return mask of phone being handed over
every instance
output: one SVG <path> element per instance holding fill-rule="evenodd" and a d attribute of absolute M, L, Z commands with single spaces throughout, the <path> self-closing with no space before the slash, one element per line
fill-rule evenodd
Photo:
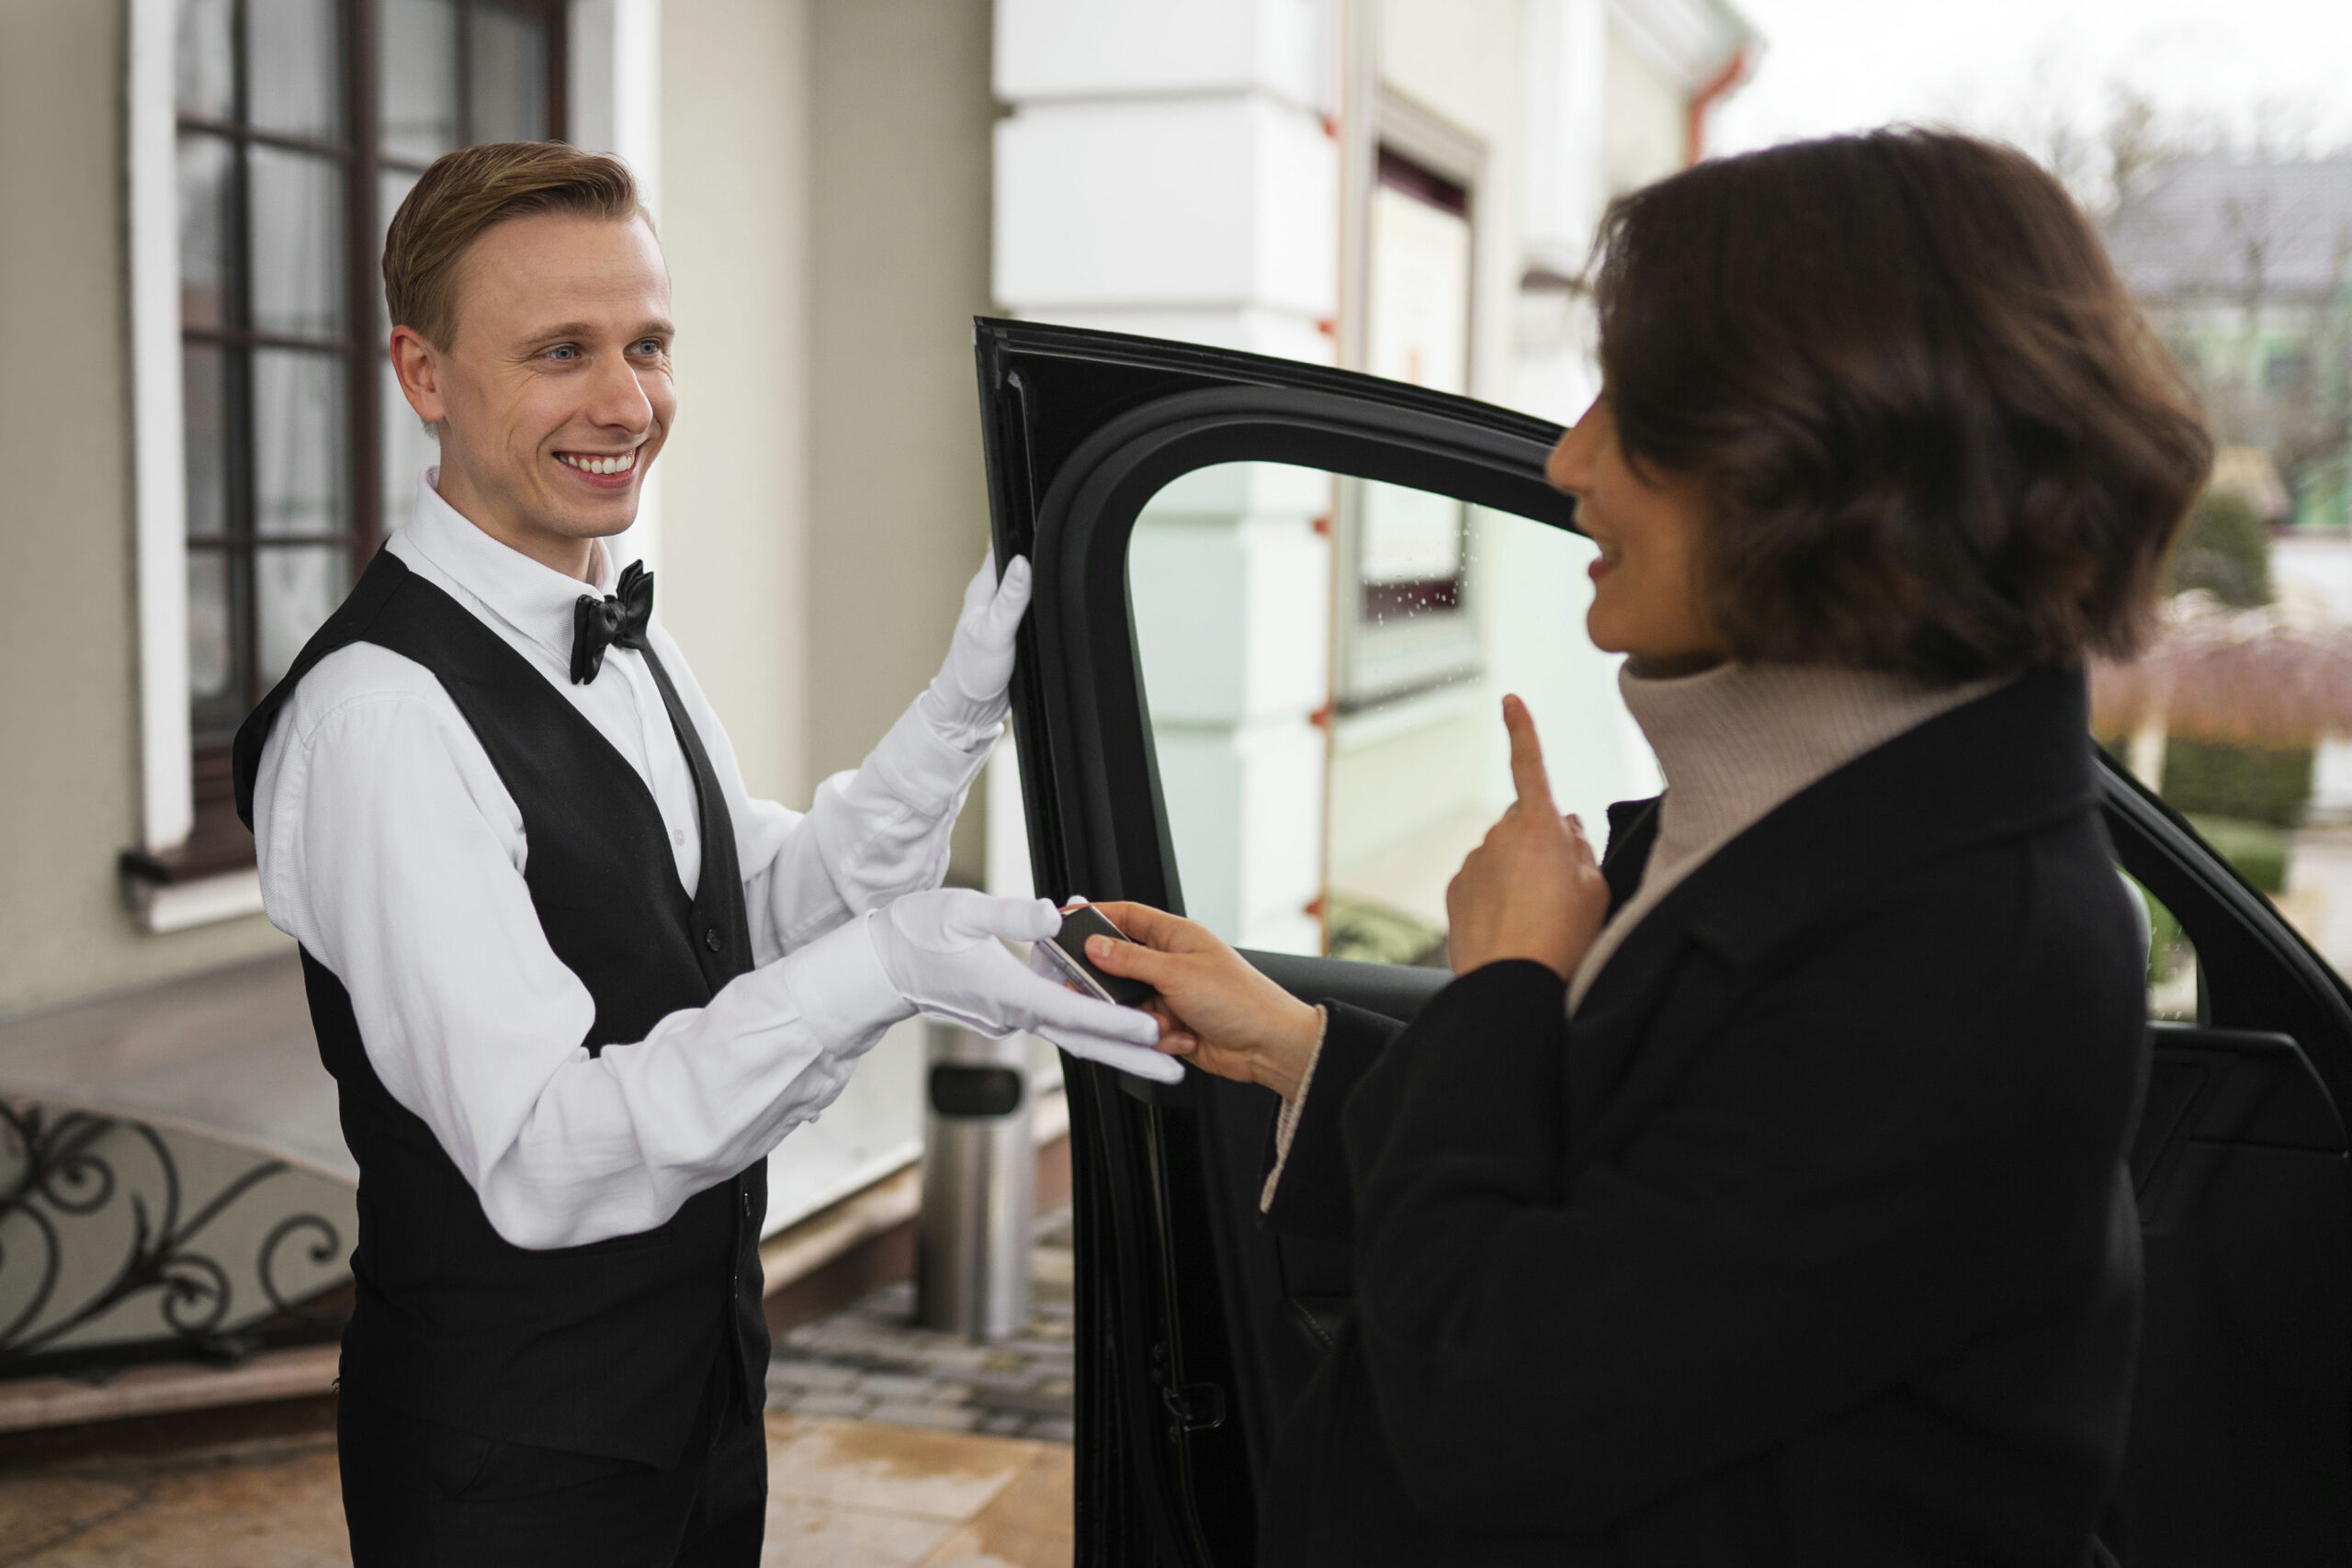
<path fill-rule="evenodd" d="M 1111 919 L 1093 906 L 1082 904 L 1065 912 L 1057 935 L 1032 945 L 1032 967 L 1039 973 L 1102 1000 L 1134 1009 L 1158 998 L 1156 988 L 1137 979 L 1113 975 L 1096 965 L 1085 953 L 1086 941 L 1098 934 L 1121 942 L 1132 942 Z"/>

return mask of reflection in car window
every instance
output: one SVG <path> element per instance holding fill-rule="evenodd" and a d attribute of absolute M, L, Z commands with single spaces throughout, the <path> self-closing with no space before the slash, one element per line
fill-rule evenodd
<path fill-rule="evenodd" d="M 1441 497 L 1286 465 L 1233 464 L 1198 470 L 1169 484 L 1141 514 L 1129 557 L 1129 590 L 1175 858 L 1188 912 L 1240 946 L 1391 963 L 1443 965 L 1446 884 L 1512 796 L 1498 700 L 1508 692 L 1526 698 L 1541 729 L 1556 799 L 1601 840 L 1607 804 L 1657 792 L 1657 768 L 1615 691 L 1616 658 L 1594 650 L 1582 629 L 1594 547 L 1573 533 Z M 1408 532 L 1433 562 L 1446 551 L 1446 592 L 1388 591 L 1439 581 L 1434 567 L 1405 556 Z"/>

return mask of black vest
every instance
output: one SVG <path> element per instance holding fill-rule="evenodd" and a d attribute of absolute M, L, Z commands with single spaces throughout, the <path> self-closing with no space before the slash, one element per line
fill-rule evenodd
<path fill-rule="evenodd" d="M 749 1412 L 763 1404 L 768 1350 L 758 1248 L 766 1195 L 765 1161 L 696 1194 L 655 1230 L 574 1247 L 526 1251 L 497 1235 L 471 1187 L 423 1122 L 390 1097 L 369 1064 L 345 987 L 306 951 L 302 962 L 321 1056 L 339 1084 L 342 1129 L 361 1169 L 353 1314 L 343 1339 L 342 1380 L 392 1408 L 490 1438 L 667 1466 L 680 1459 L 717 1357 L 729 1357 L 731 1384 Z M 748 925 L 729 823 L 714 779 L 697 777 L 703 854 L 697 897 L 685 897 L 660 811 L 639 773 L 537 669 L 453 599 L 380 549 L 350 594 L 238 732 L 234 751 L 237 807 L 248 823 L 263 746 L 284 702 L 316 661 L 355 641 L 378 644 L 423 664 L 455 701 L 520 810 L 527 840 L 526 886 L 552 951 L 589 990 L 596 1009 L 586 1048 L 642 1040 L 667 1013 L 706 1004 L 725 982 L 751 968 Z"/>

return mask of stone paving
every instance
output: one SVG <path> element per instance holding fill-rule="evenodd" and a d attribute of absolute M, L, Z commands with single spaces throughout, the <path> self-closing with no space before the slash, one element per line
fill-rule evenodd
<path fill-rule="evenodd" d="M 763 1563 L 797 1568 L 1069 1568 L 1072 1551 L 1071 1258 L 1068 1211 L 1041 1217 L 1033 1263 L 1033 1316 L 1025 1334 L 981 1346 L 913 1327 L 911 1285 L 892 1286 L 781 1337 L 771 1369 L 768 1427 L 772 1489 Z M 347 1564 L 330 1404 L 319 1400 L 301 1421 L 266 1437 L 182 1444 L 150 1452 L 101 1451 L 0 1470 L 0 1568 L 334 1568 Z"/>
<path fill-rule="evenodd" d="M 768 1568 L 1070 1568 L 1072 1450 L 1066 1445 L 770 1413 L 768 1422 L 771 1486 L 763 1562 Z M 0 1475 L 0 1564 L 7 1568 L 349 1568 L 333 1434 L 326 1429 L 260 1441 L 209 1445 L 156 1454 L 93 1456 L 67 1465 Z"/>
<path fill-rule="evenodd" d="M 1027 1331 L 1011 1339 L 980 1345 L 914 1326 L 914 1287 L 905 1282 L 881 1288 L 850 1307 L 789 1331 L 776 1345 L 768 1380 L 771 1409 L 796 1415 L 963 1431 L 1068 1444 L 1072 1435 L 1072 1338 L 1070 1223 L 1067 1209 L 1040 1218 L 1033 1260 L 1033 1308 Z"/>

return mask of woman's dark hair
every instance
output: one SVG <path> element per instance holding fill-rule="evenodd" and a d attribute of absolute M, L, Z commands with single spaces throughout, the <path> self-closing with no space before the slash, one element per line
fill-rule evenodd
<path fill-rule="evenodd" d="M 1702 164 L 1617 200 L 1601 225 L 1596 283 L 1605 389 L 1628 461 L 1702 479 L 1708 502 L 1699 588 L 1735 656 L 1745 660 L 1881 668 L 1948 682 L 2138 649 L 2167 551 L 2211 466 L 2211 443 L 2187 389 L 2128 299 L 2089 223 L 2056 181 L 2016 150 L 1949 133 L 1905 130 L 1804 142 Z"/>

